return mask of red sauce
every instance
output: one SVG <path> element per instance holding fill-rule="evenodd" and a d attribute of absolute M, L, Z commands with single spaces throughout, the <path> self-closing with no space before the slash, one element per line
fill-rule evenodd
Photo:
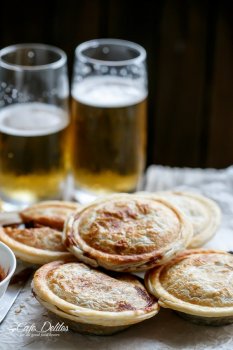
<path fill-rule="evenodd" d="M 0 265 L 0 281 L 1 283 L 2 279 L 3 281 L 6 276 L 4 271 L 1 267 Z"/>

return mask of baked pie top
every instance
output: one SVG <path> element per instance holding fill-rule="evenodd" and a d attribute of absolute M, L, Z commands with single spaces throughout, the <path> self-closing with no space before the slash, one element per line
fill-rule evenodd
<path fill-rule="evenodd" d="M 182 211 L 189 219 L 193 226 L 193 237 L 189 245 L 190 248 L 195 248 L 201 246 L 213 236 L 220 223 L 221 215 L 220 209 L 216 203 L 212 200 L 202 195 L 189 192 L 171 191 L 166 191 L 162 192 L 154 193 L 154 194 L 165 198 L 170 201 L 173 205 L 177 205 Z"/>
<path fill-rule="evenodd" d="M 72 316 L 78 317 L 80 321 L 94 323 L 111 326 L 112 325 L 134 323 L 152 316 L 158 312 L 158 307 L 157 300 L 147 292 L 145 288 L 138 280 L 135 276 L 124 274 L 115 274 L 111 276 L 106 273 L 97 270 L 78 262 L 67 262 L 57 261 L 43 266 L 35 273 L 33 281 L 33 291 L 41 300 Z"/>
<path fill-rule="evenodd" d="M 5 213 L 2 215 L 1 222 L 6 227 L 0 227 L 0 239 L 12 249 L 17 257 L 25 261 L 37 264 L 43 264 L 52 261 L 73 256 L 67 250 L 62 241 L 62 231 L 66 218 L 72 213 L 76 211 L 80 208 L 79 204 L 71 202 L 55 201 L 45 201 L 33 205 L 20 212 L 19 215 L 12 213 Z M 22 220 L 27 227 L 16 226 L 22 224 Z"/>
<path fill-rule="evenodd" d="M 21 211 L 20 215 L 22 219 L 25 223 L 29 223 L 38 224 L 51 227 L 59 230 L 63 230 L 64 222 L 69 215 L 74 212 L 80 209 L 81 205 L 77 203 L 70 202 L 64 201 L 43 201 L 45 202 L 40 202 L 29 207 Z"/>
<path fill-rule="evenodd" d="M 61 231 L 56 230 L 49 227 L 31 228 L 28 229 L 24 228 L 23 229 L 19 228 L 6 227 L 4 230 L 7 235 L 14 240 L 28 246 L 44 250 L 62 252 L 66 251 L 66 249 L 62 242 L 62 235 Z"/>
<path fill-rule="evenodd" d="M 21 228 L 19 227 L 0 227 L 0 240 L 9 246 L 13 251 L 17 257 L 24 261 L 29 262 L 35 264 L 43 264 L 52 261 L 64 258 L 70 257 L 73 255 L 67 251 L 62 241 L 62 232 L 48 227 Z"/>
<path fill-rule="evenodd" d="M 159 298 L 159 303 L 161 306 L 195 315 L 204 316 L 229 316 L 233 315 L 233 256 L 226 252 L 214 250 L 190 250 L 179 254 L 178 256 L 166 264 L 156 269 L 149 271 L 145 278 L 148 289 L 151 293 Z"/>
<path fill-rule="evenodd" d="M 192 235 L 192 230 L 191 225 L 176 208 L 166 201 L 162 199 L 158 200 L 135 195 L 120 194 L 106 197 L 85 207 L 75 214 L 70 216 L 66 223 L 64 230 L 64 241 L 68 249 L 82 260 L 94 266 L 100 265 L 108 269 L 129 271 L 132 270 L 143 270 L 162 262 L 168 259 L 176 253 L 186 247 Z"/>

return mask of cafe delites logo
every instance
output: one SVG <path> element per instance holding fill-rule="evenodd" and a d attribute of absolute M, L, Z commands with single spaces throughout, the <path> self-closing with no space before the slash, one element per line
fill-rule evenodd
<path fill-rule="evenodd" d="M 68 326 L 64 324 L 64 322 L 61 323 L 57 322 L 54 326 L 50 321 L 46 321 L 41 324 L 31 323 L 31 324 L 23 322 L 17 324 L 12 327 L 8 328 L 10 332 L 14 333 L 15 332 L 21 336 L 33 337 L 40 336 L 48 337 L 51 336 L 59 336 L 64 333 L 68 332 L 69 330 Z"/>

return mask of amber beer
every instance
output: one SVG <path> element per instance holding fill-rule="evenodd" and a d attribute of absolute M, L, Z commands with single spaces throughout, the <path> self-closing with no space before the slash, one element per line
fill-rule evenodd
<path fill-rule="evenodd" d="M 32 202 L 43 199 L 59 197 L 61 181 L 64 181 L 66 170 L 66 138 L 68 123 L 68 117 L 65 111 L 57 107 L 41 103 L 25 103 L 23 104 L 16 104 L 0 109 L 0 185 L 1 197 L 9 199 L 14 202 Z"/>
<path fill-rule="evenodd" d="M 75 180 L 77 187 L 93 192 L 98 193 L 120 191 L 130 192 L 135 190 L 143 171 L 145 163 L 146 129 L 146 104 L 147 94 L 144 89 L 134 85 L 131 79 L 107 76 L 102 76 L 84 79 L 86 80 L 73 86 L 72 91 L 72 126 L 70 129 L 73 143 L 72 147 L 73 153 L 72 161 Z"/>

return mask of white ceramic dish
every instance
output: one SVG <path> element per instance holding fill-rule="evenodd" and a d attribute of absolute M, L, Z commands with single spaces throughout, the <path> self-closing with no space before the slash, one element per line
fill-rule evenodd
<path fill-rule="evenodd" d="M 10 248 L 4 244 L 5 243 L 0 242 L 0 267 L 2 272 L 3 270 L 5 277 L 0 282 L 0 300 L 1 302 L 1 298 L 4 294 L 9 284 L 11 278 L 15 271 L 16 267 L 16 259 L 14 254 Z"/>

